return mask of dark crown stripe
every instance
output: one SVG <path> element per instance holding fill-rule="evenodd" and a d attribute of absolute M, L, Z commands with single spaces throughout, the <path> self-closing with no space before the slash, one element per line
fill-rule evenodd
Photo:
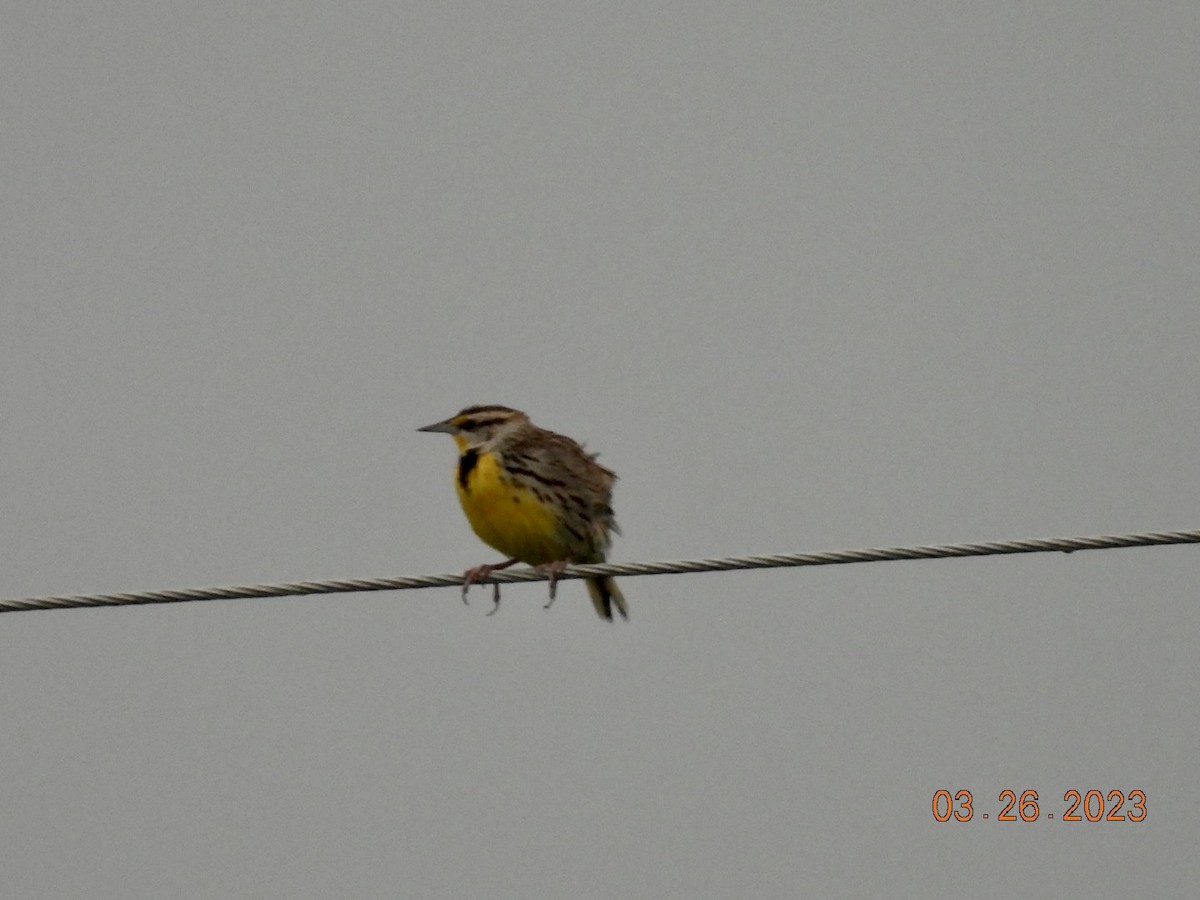
<path fill-rule="evenodd" d="M 501 405 L 479 405 L 463 409 L 458 415 L 473 415 L 484 412 L 513 413 L 517 411 Z"/>

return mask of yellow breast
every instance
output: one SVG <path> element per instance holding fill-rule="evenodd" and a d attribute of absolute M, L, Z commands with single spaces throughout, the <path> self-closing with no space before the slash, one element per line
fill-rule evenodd
<path fill-rule="evenodd" d="M 531 565 L 538 565 L 567 558 L 569 549 L 562 536 L 562 529 L 553 509 L 528 490 L 504 475 L 495 455 L 491 453 L 475 454 L 470 450 L 461 457 L 456 485 L 461 504 L 473 530 L 483 541 L 504 554 Z"/>

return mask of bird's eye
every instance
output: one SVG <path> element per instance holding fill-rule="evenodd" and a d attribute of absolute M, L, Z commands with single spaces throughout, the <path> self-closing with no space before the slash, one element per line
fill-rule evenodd
<path fill-rule="evenodd" d="M 460 430 L 465 431 L 474 431 L 477 427 L 476 422 L 469 420 L 464 422 L 459 426 Z"/>

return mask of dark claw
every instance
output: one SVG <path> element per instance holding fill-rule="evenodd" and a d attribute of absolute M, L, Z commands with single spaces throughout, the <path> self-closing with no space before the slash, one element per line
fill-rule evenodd
<path fill-rule="evenodd" d="M 493 594 L 493 598 L 494 606 L 492 610 L 485 615 L 489 616 L 493 615 L 498 611 L 500 603 L 500 585 L 498 582 L 493 585 L 494 589 Z"/>
<path fill-rule="evenodd" d="M 462 596 L 464 604 L 468 604 L 468 591 L 471 584 L 482 583 L 484 579 L 489 578 L 493 572 L 507 568 L 516 563 L 517 559 L 510 559 L 501 563 L 495 564 L 487 564 L 467 570 L 463 575 Z M 500 590 L 498 582 L 494 582 L 494 592 L 493 599 L 496 607 L 498 607 Z M 495 612 L 495 608 L 490 614 Z"/>
<path fill-rule="evenodd" d="M 543 606 L 544 609 L 549 609 L 555 601 L 557 584 L 559 577 L 568 564 L 564 561 L 551 563 L 538 567 L 547 574 L 549 586 L 549 602 Z"/>

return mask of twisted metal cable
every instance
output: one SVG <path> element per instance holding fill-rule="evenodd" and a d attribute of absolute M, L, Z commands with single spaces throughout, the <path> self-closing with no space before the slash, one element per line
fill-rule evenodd
<path fill-rule="evenodd" d="M 1200 530 L 1039 539 L 748 556 L 660 562 L 584 565 L 571 566 L 558 580 L 598 576 L 634 576 L 908 560 L 1087 550 L 1094 549 L 1200 543 Z M 335 580 L 259 585 L 171 590 L 111 594 L 62 596 L 0 600 L 0 612 L 167 603 L 191 601 L 412 589 L 462 585 L 460 573 L 388 578 Z M 510 583 L 545 580 L 547 576 L 533 568 L 494 572 L 480 583 Z"/>

